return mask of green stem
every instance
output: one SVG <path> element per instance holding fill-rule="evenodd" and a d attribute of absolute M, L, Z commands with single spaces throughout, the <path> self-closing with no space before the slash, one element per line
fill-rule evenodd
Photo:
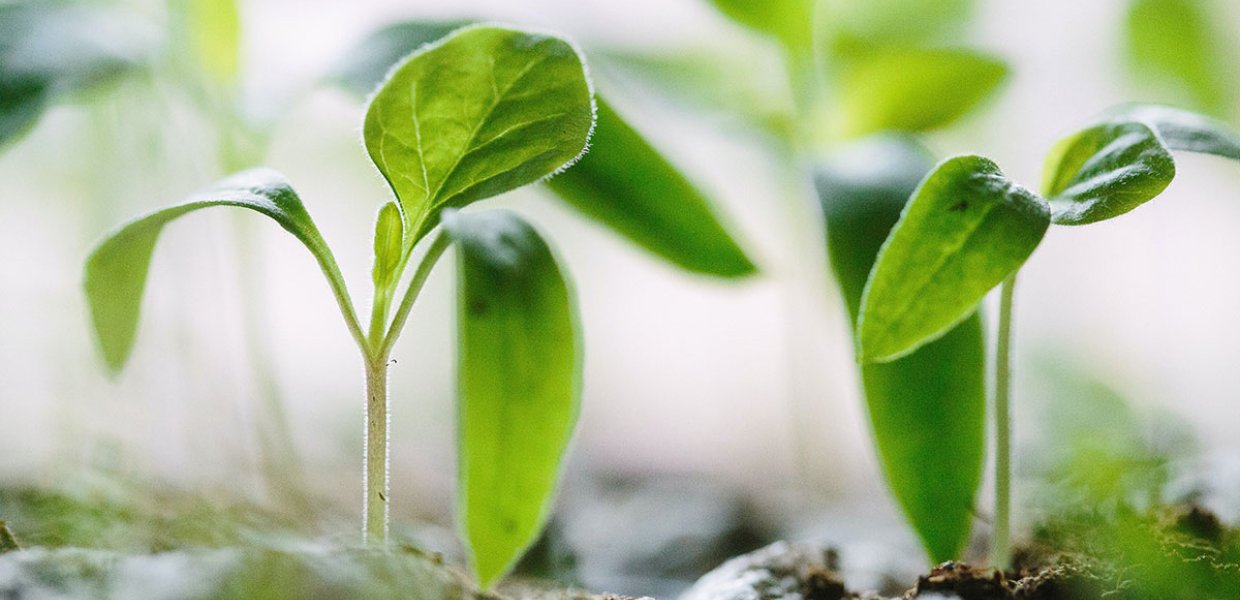
<path fill-rule="evenodd" d="M 389 400 L 387 392 L 388 363 L 386 359 L 376 360 L 369 358 L 366 362 L 366 390 L 367 398 L 364 467 L 363 543 L 380 546 L 386 543 L 389 525 L 390 449 L 388 441 L 390 429 Z"/>
<path fill-rule="evenodd" d="M 415 302 L 431 271 L 450 243 L 450 239 L 441 233 L 432 242 L 412 278 L 400 305 L 385 335 L 380 339 L 388 305 L 388 299 L 380 299 L 386 291 L 376 290 L 376 299 L 370 326 L 370 343 L 361 343 L 366 365 L 366 393 L 367 397 L 364 464 L 363 541 L 367 544 L 381 546 L 386 543 L 389 526 L 390 456 L 389 434 L 390 430 L 389 398 L 387 390 L 388 369 L 390 352 L 404 325 Z"/>
<path fill-rule="evenodd" d="M 1011 416 L 1010 412 L 1012 320 L 1014 291 L 1017 274 L 1013 273 L 1001 286 L 997 345 L 996 349 L 994 402 L 995 422 L 995 486 L 994 529 L 991 554 L 993 565 L 1006 570 L 1010 565 L 1011 480 Z"/>
<path fill-rule="evenodd" d="M 392 320 L 382 344 L 378 349 L 374 356 L 386 361 L 394 344 L 401 332 L 417 297 L 438 260 L 451 242 L 450 238 L 441 232 L 434 239 L 418 267 Z"/>

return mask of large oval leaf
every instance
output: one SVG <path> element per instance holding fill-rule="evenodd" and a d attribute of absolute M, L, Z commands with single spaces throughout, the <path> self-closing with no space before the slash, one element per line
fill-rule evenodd
<path fill-rule="evenodd" d="M 859 357 L 862 362 L 884 362 L 899 358 L 938 338 L 970 315 L 988 292 L 1018 269 L 1037 247 L 1050 224 L 1050 212 L 1044 200 L 1006 178 L 994 163 L 984 157 L 967 155 L 950 158 L 939 165 L 920 185 L 882 248 L 866 284 L 859 321 Z"/>
<path fill-rule="evenodd" d="M 1210 154 L 1240 161 L 1240 134 L 1222 121 L 1193 112 L 1163 105 L 1149 104 L 1130 104 L 1114 108 L 1109 114 L 1113 119 L 1140 121 L 1153 129 L 1171 150 Z"/>
<path fill-rule="evenodd" d="M 1150 127 L 1137 121 L 1113 121 L 1097 124 L 1061 140 L 1048 153 L 1044 170 L 1043 192 L 1049 200 L 1055 224 L 1080 225 L 1112 218 L 1130 211 L 1160 194 L 1175 176 L 1175 164 L 1169 150 Z"/>
<path fill-rule="evenodd" d="M 981 479 L 985 445 L 985 345 L 980 316 L 976 312 L 941 338 L 891 363 L 869 363 L 860 366 L 871 428 L 888 486 L 919 536 L 933 563 L 960 558 L 971 528 L 974 501 Z M 927 153 L 908 140 L 888 139 L 863 143 L 837 155 L 820 169 L 815 183 L 826 215 L 830 262 L 854 324 L 858 317 L 864 284 L 880 249 L 917 184 L 934 165 Z"/>
<path fill-rule="evenodd" d="M 896 49 L 861 53 L 850 61 L 840 74 L 837 82 L 838 106 L 832 115 L 834 134 L 853 137 L 884 130 L 903 131 L 922 131 L 945 126 L 965 115 L 993 93 L 1006 78 L 1008 70 L 1003 61 L 975 51 L 944 49 Z"/>
<path fill-rule="evenodd" d="M 706 197 L 604 102 L 598 99 L 598 119 L 590 153 L 571 168 L 547 182 L 549 188 L 580 211 L 620 232 L 636 243 L 671 262 L 689 270 L 719 276 L 732 277 L 753 274 L 757 269 L 718 219 Z"/>
<path fill-rule="evenodd" d="M 219 183 L 215 188 L 197 195 L 181 204 L 149 213 L 122 226 L 105 236 L 92 251 L 86 262 L 84 286 L 96 335 L 107 366 L 114 374 L 122 369 L 132 350 L 139 319 L 142 296 L 154 247 L 165 225 L 179 217 L 200 209 L 217 206 L 233 206 L 253 210 L 271 218 L 301 241 L 314 256 L 338 294 L 344 294 L 344 284 L 333 256 L 297 195 L 282 175 L 268 169 L 256 169 L 238 174 Z"/>
<path fill-rule="evenodd" d="M 441 209 L 460 206 L 528 184 L 564 168 L 584 152 L 594 120 L 592 93 L 581 56 L 570 43 L 555 37 L 492 26 L 467 27 L 417 52 L 395 68 L 372 99 L 365 118 L 364 139 L 371 158 L 391 186 L 404 211 L 408 249 L 437 224 Z"/>
<path fill-rule="evenodd" d="M 571 438 L 579 411 L 581 351 L 574 300 L 552 253 L 536 231 L 510 211 L 494 210 L 471 214 L 447 213 L 444 218 L 445 229 L 457 244 L 459 267 L 459 396 L 458 421 L 460 518 L 476 575 L 485 589 L 507 572 L 540 533 L 550 509 L 563 458 Z"/>

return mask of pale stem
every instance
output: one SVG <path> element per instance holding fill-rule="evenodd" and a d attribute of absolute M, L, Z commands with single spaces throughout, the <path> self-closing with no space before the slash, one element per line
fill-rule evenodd
<path fill-rule="evenodd" d="M 388 533 L 390 480 L 389 475 L 390 448 L 388 443 L 390 428 L 389 401 L 387 392 L 388 361 L 384 358 L 379 360 L 366 360 L 366 391 L 367 397 L 364 466 L 363 541 L 367 544 L 380 546 L 386 543 Z"/>
<path fill-rule="evenodd" d="M 995 434 L 995 492 L 994 525 L 991 556 L 993 565 L 1004 570 L 1010 566 L 1011 476 L 1011 416 L 1010 412 L 1012 319 L 1014 290 L 1016 279 L 1015 272 L 1001 286 L 997 344 L 995 360 L 994 394 Z"/>

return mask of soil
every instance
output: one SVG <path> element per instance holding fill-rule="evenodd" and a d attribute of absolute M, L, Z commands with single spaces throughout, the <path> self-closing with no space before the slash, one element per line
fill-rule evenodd
<path fill-rule="evenodd" d="M 1119 508 L 1107 514 L 1093 513 L 1066 516 L 1037 528 L 1032 539 L 1015 552 L 1015 569 L 1005 572 L 958 562 L 943 563 L 917 579 L 915 586 L 899 595 L 887 596 L 849 589 L 839 572 L 837 553 L 822 545 L 778 543 L 732 560 L 702 578 L 680 600 L 1204 600 L 1240 600 L 1240 530 L 1230 528 L 1215 515 L 1200 506 L 1187 505 L 1139 512 Z"/>

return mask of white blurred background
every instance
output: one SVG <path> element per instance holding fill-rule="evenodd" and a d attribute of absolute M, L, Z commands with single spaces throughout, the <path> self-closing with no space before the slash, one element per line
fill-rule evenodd
<path fill-rule="evenodd" d="M 168 228 L 155 255 L 136 350 L 126 371 L 113 382 L 106 377 L 93 348 L 79 285 L 83 260 L 97 236 L 135 213 L 172 202 L 218 178 L 206 124 L 159 82 L 121 85 L 90 101 L 57 105 L 22 142 L 0 155 L 0 480 L 49 483 L 81 465 L 100 465 L 197 489 L 257 490 L 259 444 L 254 425 L 266 392 L 251 363 L 269 352 L 289 427 L 315 492 L 351 509 L 359 503 L 362 419 L 362 364 L 317 267 L 296 241 L 256 216 L 207 211 Z M 623 112 L 711 196 L 764 271 L 750 281 L 720 282 L 679 272 L 533 188 L 492 200 L 526 213 L 552 239 L 575 281 L 584 320 L 587 361 L 583 415 L 571 461 L 574 472 L 700 474 L 753 490 L 800 489 L 823 499 L 871 498 L 888 513 L 857 387 L 846 317 L 826 267 L 824 244 L 809 244 L 790 200 L 811 204 L 809 181 L 791 181 L 755 138 L 722 118 L 689 113 L 627 84 L 608 90 Z M 1023 272 L 1018 291 L 1016 428 L 1033 421 L 1020 400 L 1042 390 L 1034 362 L 1052 356 L 1104 378 L 1137 405 L 1167 408 L 1187 421 L 1209 448 L 1240 451 L 1240 278 L 1240 168 L 1219 158 L 1182 156 L 1177 179 L 1160 199 L 1121 218 L 1081 229 L 1055 227 Z M 390 21 L 418 17 L 480 17 L 554 29 L 593 47 L 673 51 L 704 47 L 742 56 L 770 49 L 720 16 L 703 0 L 361 1 L 251 0 L 243 3 L 245 90 L 253 114 L 277 118 L 273 144 L 264 163 L 288 175 L 338 256 L 358 306 L 367 306 L 371 221 L 389 192 L 361 149 L 361 102 L 318 81 L 357 40 Z M 973 151 L 991 156 L 1015 179 L 1036 187 L 1043 154 L 1055 140 L 1115 103 L 1164 98 L 1127 77 L 1120 48 L 1122 1 L 982 2 L 965 42 L 992 51 L 1009 62 L 1013 76 L 995 100 L 953 129 L 926 139 L 938 156 Z M 437 269 L 397 347 L 392 371 L 394 515 L 448 521 L 454 477 L 452 268 Z M 256 282 L 239 281 L 239 262 L 255 264 Z M 132 8 L 158 16 L 157 3 L 134 0 Z M 243 324 L 247 304 L 261 320 L 251 332 Z M 1240 32 L 1240 10 L 1228 10 L 1227 28 Z M 256 234 L 252 247 L 239 246 L 244 228 Z"/>

